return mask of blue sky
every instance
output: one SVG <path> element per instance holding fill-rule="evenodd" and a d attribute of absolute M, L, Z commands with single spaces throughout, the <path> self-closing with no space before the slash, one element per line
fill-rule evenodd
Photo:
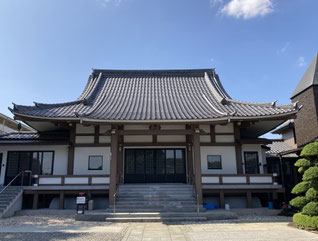
<path fill-rule="evenodd" d="M 278 104 L 290 103 L 289 97 L 318 49 L 317 12 L 318 0 L 167 0 L 1 0 L 0 5 L 0 79 L 1 83 L 0 112 L 12 116 L 7 108 L 13 102 L 19 104 L 32 105 L 33 101 L 47 103 L 70 101 L 76 99 L 83 89 L 92 68 L 125 69 L 166 69 L 189 68 L 210 68 L 215 67 L 225 88 L 232 98 L 246 101 L 263 102 L 278 100 Z"/>

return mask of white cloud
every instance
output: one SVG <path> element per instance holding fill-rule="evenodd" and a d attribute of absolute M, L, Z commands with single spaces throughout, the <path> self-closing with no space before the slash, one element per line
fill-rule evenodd
<path fill-rule="evenodd" d="M 284 46 L 281 48 L 277 50 L 277 54 L 279 54 L 277 55 L 285 53 L 288 49 L 290 45 L 290 42 L 286 42 Z"/>
<path fill-rule="evenodd" d="M 253 18 L 255 17 L 268 15 L 274 11 L 273 0 L 232 0 L 228 3 L 225 6 L 219 10 L 223 14 L 237 18 L 242 18 L 246 19 Z"/>
<path fill-rule="evenodd" d="M 301 67 L 305 66 L 307 64 L 304 57 L 299 57 L 298 62 L 298 66 Z"/>
<path fill-rule="evenodd" d="M 119 5 L 122 3 L 122 0 L 97 0 L 97 1 L 102 7 L 106 7 L 110 5 L 118 6 Z"/>

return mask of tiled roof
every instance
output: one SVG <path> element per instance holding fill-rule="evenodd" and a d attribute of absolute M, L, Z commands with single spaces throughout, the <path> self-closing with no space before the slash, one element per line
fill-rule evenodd
<path fill-rule="evenodd" d="M 278 141 L 274 141 L 266 146 L 270 148 L 270 150 L 265 153 L 268 155 L 277 155 L 281 153 L 295 149 L 295 147 L 289 145 L 285 142 L 282 140 L 276 140 Z M 295 154 L 290 154 L 287 156 L 292 157 L 297 157 L 297 155 Z"/>
<path fill-rule="evenodd" d="M 317 53 L 312 61 L 310 65 L 304 74 L 302 78 L 298 84 L 296 88 L 292 94 L 291 98 L 293 98 L 298 95 L 304 91 L 308 88 L 314 85 L 318 85 L 318 53 Z"/>
<path fill-rule="evenodd" d="M 286 121 L 273 131 L 272 130 L 272 134 L 280 134 L 286 130 L 288 129 L 292 129 L 294 126 L 294 120 L 292 119 L 290 120 L 288 120 Z"/>
<path fill-rule="evenodd" d="M 231 99 L 224 89 L 220 81 L 218 76 L 213 69 L 199 69 L 197 70 L 143 70 L 139 71 L 111 70 L 94 70 L 90 76 L 84 91 L 76 101 L 58 104 L 47 104 L 35 103 L 35 106 L 27 106 L 15 105 L 12 111 L 15 115 L 48 118 L 97 120 L 120 121 L 139 121 L 176 120 L 207 120 L 229 118 L 233 119 L 263 117 L 271 117 L 279 115 L 287 116 L 297 112 L 297 105 L 292 105 L 276 106 L 275 102 L 271 103 L 253 103 L 238 101 Z"/>
<path fill-rule="evenodd" d="M 33 144 L 31 143 L 36 144 L 34 143 L 41 144 L 39 143 L 46 144 L 50 143 L 59 144 L 65 144 L 65 145 L 69 143 L 68 138 L 68 132 L 49 132 L 45 133 L 31 132 L 11 132 L 13 133 L 1 134 L 0 137 L 0 145 L 3 144 Z"/>

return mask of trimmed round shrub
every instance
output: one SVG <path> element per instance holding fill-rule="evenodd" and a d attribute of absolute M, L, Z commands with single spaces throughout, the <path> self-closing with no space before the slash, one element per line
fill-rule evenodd
<path fill-rule="evenodd" d="M 303 228 L 312 228 L 316 230 L 318 229 L 318 216 L 311 217 L 307 215 L 305 215 L 301 213 L 298 213 L 293 216 L 293 222 L 297 224 L 299 226 Z"/>
<path fill-rule="evenodd" d="M 290 205 L 294 206 L 295 207 L 300 209 L 305 206 L 308 202 L 309 201 L 305 198 L 307 197 L 299 196 L 295 198 L 290 201 Z"/>
<path fill-rule="evenodd" d="M 316 167 L 311 167 L 307 169 L 304 173 L 303 177 L 303 181 L 307 181 L 318 180 L 318 167 L 314 166 Z"/>
<path fill-rule="evenodd" d="M 298 160 L 297 160 L 294 165 L 294 166 L 299 167 L 310 167 L 311 165 L 311 164 L 310 160 L 303 158 Z"/>
<path fill-rule="evenodd" d="M 292 190 L 291 193 L 296 194 L 298 194 L 307 192 L 307 191 L 310 187 L 310 186 L 309 182 L 301 182 L 297 184 L 296 185 Z"/>
<path fill-rule="evenodd" d="M 318 191 L 314 188 L 309 188 L 305 195 L 306 199 L 309 201 L 317 200 L 318 198 Z"/>
<path fill-rule="evenodd" d="M 302 213 L 309 216 L 318 216 L 318 202 L 310 202 L 304 206 L 302 210 Z"/>
<path fill-rule="evenodd" d="M 307 144 L 303 149 L 300 155 L 302 157 L 311 157 L 318 156 L 318 142 L 314 142 L 314 143 Z"/>

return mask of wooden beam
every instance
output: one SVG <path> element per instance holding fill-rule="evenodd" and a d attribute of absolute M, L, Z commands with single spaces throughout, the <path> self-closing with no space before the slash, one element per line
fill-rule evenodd
<path fill-rule="evenodd" d="M 234 131 L 235 145 L 236 163 L 237 170 L 237 174 L 243 174 L 243 170 L 242 153 L 242 144 L 240 142 L 240 128 L 236 122 L 234 124 Z"/>
<path fill-rule="evenodd" d="M 216 142 L 215 133 L 215 125 L 210 125 L 210 133 L 211 143 L 215 143 Z"/>
<path fill-rule="evenodd" d="M 197 200 L 198 204 L 202 205 L 202 187 L 201 168 L 201 163 L 200 144 L 200 137 L 199 133 L 194 132 L 193 137 L 194 164 L 195 170 L 194 168 L 195 174 L 195 187 L 197 195 Z"/>
<path fill-rule="evenodd" d="M 224 209 L 225 208 L 225 204 L 224 191 L 222 190 L 220 190 L 219 196 L 219 200 L 220 208 Z"/>
<path fill-rule="evenodd" d="M 150 130 L 118 130 L 118 135 L 189 135 L 193 133 L 193 131 L 188 129 L 180 130 L 164 130 L 152 129 Z"/>
<path fill-rule="evenodd" d="M 109 203 L 110 205 L 114 205 L 114 194 L 116 193 L 117 181 L 117 163 L 118 145 L 118 141 L 117 128 L 113 128 L 112 130 L 111 141 L 111 149 L 110 168 L 110 176 L 109 195 Z"/>
<path fill-rule="evenodd" d="M 274 141 L 268 139 L 262 138 L 257 138 L 253 139 L 241 139 L 240 142 L 242 144 L 270 144 Z"/>
<path fill-rule="evenodd" d="M 33 208 L 31 209 L 38 209 L 38 205 L 39 193 L 35 192 L 37 193 L 34 193 L 33 198 Z"/>
<path fill-rule="evenodd" d="M 70 144 L 68 152 L 68 157 L 67 174 L 69 175 L 73 175 L 74 163 L 75 147 L 74 148 L 75 142 L 76 124 L 72 124 L 71 128 L 70 129 Z"/>
<path fill-rule="evenodd" d="M 252 199 L 252 192 L 251 191 L 247 191 L 246 193 L 247 199 L 247 208 L 253 208 Z"/>
<path fill-rule="evenodd" d="M 60 191 L 59 200 L 59 209 L 64 209 L 64 191 Z"/>

